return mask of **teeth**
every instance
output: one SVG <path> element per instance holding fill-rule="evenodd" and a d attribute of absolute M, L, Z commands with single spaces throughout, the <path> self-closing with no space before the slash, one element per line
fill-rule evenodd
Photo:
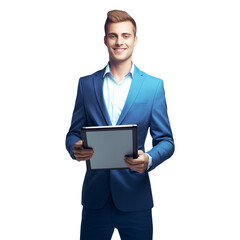
<path fill-rule="evenodd" d="M 120 52 L 124 51 L 124 49 L 115 49 L 115 51 Z"/>

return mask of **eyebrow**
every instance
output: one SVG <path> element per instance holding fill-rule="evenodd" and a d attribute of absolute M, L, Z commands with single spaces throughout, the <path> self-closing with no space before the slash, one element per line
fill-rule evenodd
<path fill-rule="evenodd" d="M 117 36 L 119 34 L 115 33 L 108 33 L 108 35 L 113 35 Z M 133 35 L 130 33 L 123 33 L 120 35 Z"/>

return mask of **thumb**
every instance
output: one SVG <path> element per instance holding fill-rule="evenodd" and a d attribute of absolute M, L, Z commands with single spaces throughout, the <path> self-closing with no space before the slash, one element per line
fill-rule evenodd
<path fill-rule="evenodd" d="M 138 150 L 138 155 L 143 155 L 145 153 L 141 150 Z"/>
<path fill-rule="evenodd" d="M 83 148 L 83 141 L 81 140 L 77 142 L 74 144 L 75 149 L 76 148 Z"/>

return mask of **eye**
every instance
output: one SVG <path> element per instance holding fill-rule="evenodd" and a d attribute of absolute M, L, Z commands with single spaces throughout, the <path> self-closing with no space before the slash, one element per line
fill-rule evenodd
<path fill-rule="evenodd" d="M 129 34 L 125 34 L 124 37 L 126 39 L 130 37 L 130 35 Z"/>
<path fill-rule="evenodd" d="M 110 40 L 111 39 L 115 39 L 117 37 L 114 35 L 109 35 Z"/>

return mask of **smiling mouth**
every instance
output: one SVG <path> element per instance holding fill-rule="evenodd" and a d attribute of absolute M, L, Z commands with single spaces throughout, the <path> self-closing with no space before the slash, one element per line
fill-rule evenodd
<path fill-rule="evenodd" d="M 115 52 L 120 53 L 124 51 L 125 50 L 127 49 L 124 48 L 113 48 Z"/>

